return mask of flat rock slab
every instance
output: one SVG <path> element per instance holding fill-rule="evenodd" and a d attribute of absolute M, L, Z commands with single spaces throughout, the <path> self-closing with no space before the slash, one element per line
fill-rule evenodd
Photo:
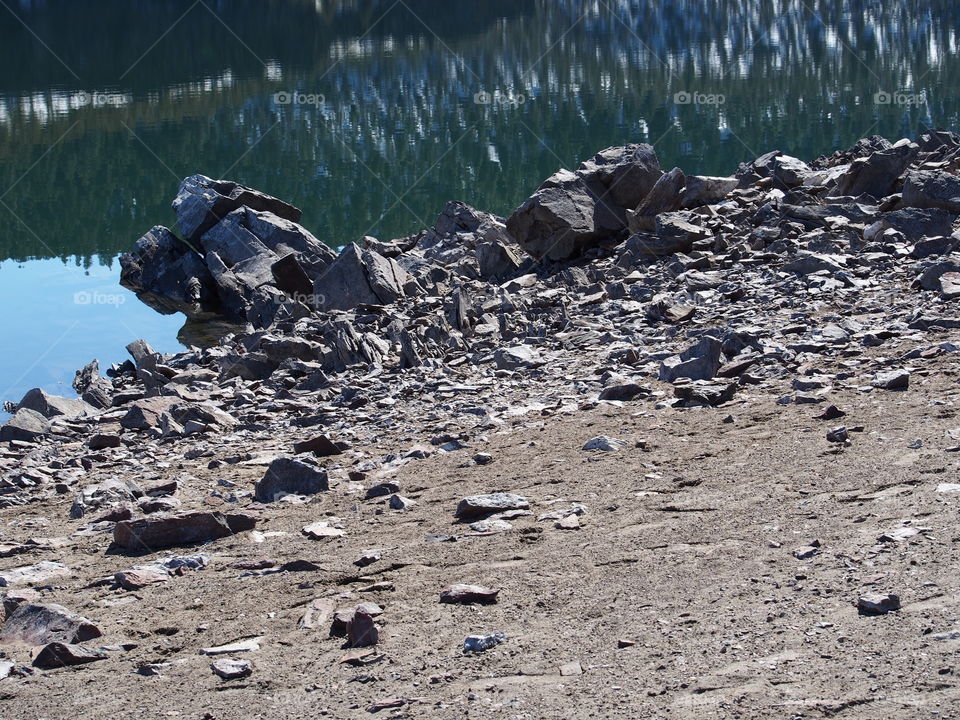
<path fill-rule="evenodd" d="M 526 509 L 530 507 L 528 500 L 524 497 L 508 493 L 494 493 L 483 495 L 470 496 L 461 500 L 455 513 L 455 517 L 460 519 L 477 518 L 508 510 Z"/>
<path fill-rule="evenodd" d="M 49 669 L 84 664 L 106 659 L 107 655 L 101 651 L 81 645 L 54 642 L 45 646 L 36 656 L 33 661 L 33 665 L 40 668 Z"/>
<path fill-rule="evenodd" d="M 133 591 L 155 584 L 165 582 L 169 580 L 169 574 L 156 568 L 135 568 L 130 570 L 116 573 L 114 577 L 115 582 L 124 590 Z"/>
<path fill-rule="evenodd" d="M 224 658 L 211 663 L 211 669 L 216 675 L 225 680 L 242 679 L 252 674 L 253 668 L 251 661 L 245 660 L 240 660 Z"/>
<path fill-rule="evenodd" d="M 256 637 L 218 646 L 210 647 L 201 649 L 200 653 L 205 655 L 212 656 L 238 653 L 259 651 L 262 637 Z"/>
<path fill-rule="evenodd" d="M 587 451 L 596 451 L 615 452 L 625 448 L 625 442 L 602 435 L 590 439 L 583 445 L 582 450 Z"/>
<path fill-rule="evenodd" d="M 341 537 L 345 535 L 345 531 L 338 528 L 332 527 L 325 521 L 320 521 L 306 526 L 302 528 L 303 534 L 312 539 L 317 540 L 327 539 Z"/>
<path fill-rule="evenodd" d="M 0 644 L 22 644 L 37 646 L 55 642 L 70 644 L 90 640 L 101 636 L 101 631 L 88 619 L 72 612 L 65 607 L 55 604 L 29 603 L 22 604 L 9 616 L 0 632 Z"/>
<path fill-rule="evenodd" d="M 499 593 L 499 589 L 493 589 L 475 585 L 463 584 L 454 584 L 444 589 L 440 594 L 440 602 L 447 604 L 493 604 L 497 602 L 497 597 Z"/>
<path fill-rule="evenodd" d="M 72 576 L 72 571 L 69 567 L 56 562 L 44 561 L 34 565 L 24 566 L 0 572 L 0 587 L 6 587 L 21 584 L 39 584 L 66 578 Z"/>
<path fill-rule="evenodd" d="M 237 532 L 251 529 L 255 524 L 255 518 L 243 515 L 225 515 L 219 512 L 193 512 L 177 514 L 158 515 L 143 519 L 119 522 L 114 528 L 114 542 L 123 549 L 152 551 L 162 548 L 208 542 L 229 536 Z"/>
<path fill-rule="evenodd" d="M 909 387 L 910 373 L 904 370 L 894 370 L 894 371 L 879 373 L 872 382 L 872 386 L 879 389 L 896 390 L 906 389 Z"/>

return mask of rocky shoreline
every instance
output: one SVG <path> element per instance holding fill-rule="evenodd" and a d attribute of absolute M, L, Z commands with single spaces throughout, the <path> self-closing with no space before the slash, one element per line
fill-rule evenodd
<path fill-rule="evenodd" d="M 100 628 L 114 604 L 88 620 L 56 602 L 79 593 L 106 592 L 117 602 L 205 575 L 214 564 L 242 577 L 275 577 L 317 595 L 299 621 L 301 632 L 335 637 L 346 665 L 365 667 L 404 639 L 381 637 L 396 584 L 390 550 L 374 549 L 358 518 L 375 518 L 381 543 L 413 517 L 427 544 L 500 537 L 522 544 L 541 532 L 574 533 L 600 509 L 578 499 L 577 481 L 564 484 L 555 497 L 530 498 L 513 485 L 494 447 L 517 434 L 547 467 L 552 453 L 528 434 L 613 411 L 623 419 L 670 413 L 680 427 L 698 409 L 736 424 L 735 413 L 762 406 L 817 415 L 817 439 L 831 456 L 851 451 L 864 427 L 847 421 L 839 398 L 903 397 L 956 363 L 960 269 L 960 135 L 939 131 L 895 143 L 874 136 L 812 164 L 772 151 L 723 179 L 663 170 L 649 145 L 605 149 L 573 171 L 559 170 L 506 219 L 451 201 L 430 230 L 387 243 L 369 237 L 336 253 L 299 225 L 300 210 L 254 190 L 197 175 L 183 181 L 174 204 L 179 232 L 155 226 L 122 261 L 123 283 L 156 309 L 200 316 L 212 313 L 247 324 L 247 331 L 212 346 L 163 356 L 139 340 L 128 347 L 132 359 L 101 374 L 95 361 L 76 373 L 77 398 L 58 398 L 36 389 L 10 408 L 14 417 L 0 429 L 0 510 L 12 529 L 0 535 L 0 577 L 7 619 L 0 632 L 0 690 L 11 694 L 38 669 L 104 661 L 145 675 L 166 673 L 174 661 L 155 648 L 139 654 L 129 626 L 104 647 Z M 205 656 L 231 656 L 211 663 L 216 682 L 255 681 L 260 634 L 198 649 Z M 589 460 L 650 453 L 651 439 L 611 430 L 578 438 L 575 451 Z M 487 486 L 438 507 L 427 483 L 400 482 L 432 463 Z M 304 516 L 298 539 L 322 544 L 322 554 L 296 544 L 274 557 L 234 556 L 237 542 L 258 548 L 288 519 Z M 474 584 L 452 573 L 439 601 L 469 607 L 496 605 L 501 589 Z M 468 627 L 462 651 L 495 653 L 510 646 L 509 632 Z M 865 615 L 884 615 L 901 607 L 896 593 L 864 592 L 849 599 Z M 39 514 L 69 532 L 45 539 L 13 520 Z M 416 697 L 370 699 L 370 710 L 409 708 Z M 331 570 L 327 554 L 333 546 L 352 562 Z M 67 558 L 82 540 L 93 566 Z M 798 560 L 818 556 L 819 542 L 799 549 Z M 566 679 L 584 670 L 569 663 L 558 671 Z"/>

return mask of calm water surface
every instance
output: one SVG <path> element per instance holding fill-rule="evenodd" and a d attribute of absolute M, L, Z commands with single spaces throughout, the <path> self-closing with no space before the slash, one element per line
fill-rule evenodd
<path fill-rule="evenodd" d="M 124 344 L 142 336 L 163 352 L 181 348 L 183 316 L 160 317 L 118 286 L 118 255 L 154 224 L 173 224 L 169 203 L 181 177 L 196 172 L 233 179 L 293 202 L 305 210 L 304 225 L 334 247 L 371 233 L 387 240 L 430 226 L 446 199 L 459 199 L 507 215 L 544 177 L 609 145 L 641 140 L 654 144 L 664 166 L 727 175 L 741 162 L 775 148 L 808 159 L 846 147 L 864 135 L 911 136 L 930 126 L 958 128 L 960 6 L 948 1 L 663 0 L 285 0 L 1 0 L 0 5 L 0 324 L 0 398 L 16 400 L 33 385 L 68 393 L 73 371 L 95 357 L 104 365 L 124 359 Z"/>

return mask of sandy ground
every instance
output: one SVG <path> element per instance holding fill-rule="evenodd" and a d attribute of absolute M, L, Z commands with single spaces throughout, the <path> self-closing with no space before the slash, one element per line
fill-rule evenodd
<path fill-rule="evenodd" d="M 906 392 L 839 390 L 829 400 L 847 411 L 846 426 L 863 426 L 846 449 L 827 443 L 821 405 L 777 405 L 774 397 L 742 391 L 734 402 L 715 410 L 655 410 L 652 401 L 600 406 L 567 415 L 518 418 L 516 427 L 471 450 L 435 455 L 403 467 L 394 478 L 416 506 L 397 512 L 343 482 L 309 504 L 274 506 L 263 511 L 259 531 L 286 533 L 254 542 L 249 532 L 209 544 L 210 566 L 133 593 L 88 585 L 91 581 L 148 560 L 106 551 L 109 534 L 75 535 L 79 522 L 67 519 L 71 498 L 0 511 L 4 539 L 67 537 L 67 547 L 0 560 L 0 569 L 54 559 L 76 568 L 76 576 L 43 593 L 44 602 L 58 602 L 96 622 L 105 634 L 94 645 L 133 643 L 134 649 L 110 651 L 107 661 L 0 680 L 0 716 L 14 720 L 112 718 L 369 718 L 372 703 L 399 697 L 415 701 L 376 716 L 459 718 L 960 718 L 959 641 L 936 637 L 960 628 L 957 520 L 959 494 L 936 491 L 940 483 L 960 482 L 950 431 L 960 427 L 956 361 L 948 357 L 925 364 Z M 334 597 L 339 608 L 370 600 L 382 606 L 381 644 L 363 666 L 344 664 L 344 640 L 328 637 L 329 622 L 314 630 L 298 629 L 298 622 L 312 599 Z M 479 536 L 452 518 L 461 497 L 495 490 L 528 496 L 534 515 L 513 520 L 512 531 Z M 206 458 L 159 470 L 165 476 L 189 470 L 199 481 L 181 492 L 186 507 L 199 507 L 219 478 L 250 485 L 263 469 L 227 466 L 207 471 Z M 259 651 L 234 656 L 251 660 L 255 671 L 246 680 L 222 681 L 199 649 L 253 636 L 261 637 Z M 458 581 L 501 588 L 499 603 L 489 606 L 441 605 L 440 589 Z M 231 564 L 256 558 L 314 560 L 322 571 L 245 576 Z M 898 593 L 903 609 L 880 617 L 859 616 L 855 602 L 865 592 Z M 580 530 L 562 530 L 536 517 L 577 502 L 587 506 Z M 344 538 L 310 541 L 300 527 L 329 515 L 342 519 Z M 463 654 L 464 636 L 495 631 L 506 633 L 506 642 L 482 654 Z M 628 442 L 620 452 L 585 452 L 583 442 L 602 433 Z M 382 548 L 382 560 L 360 571 L 353 561 L 370 548 Z M 907 526 L 921 532 L 900 542 L 881 542 L 881 535 Z M 465 462 L 476 449 L 492 453 L 493 463 L 480 467 Z M 170 662 L 157 677 L 137 674 L 138 666 Z M 792 552 L 817 540 L 817 555 L 799 561 Z M 30 665 L 26 649 L 6 647 L 18 665 Z M 433 533 L 459 535 L 457 542 L 426 542 Z"/>

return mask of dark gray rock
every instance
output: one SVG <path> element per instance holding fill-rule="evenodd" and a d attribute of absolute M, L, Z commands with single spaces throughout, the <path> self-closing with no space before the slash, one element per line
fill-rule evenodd
<path fill-rule="evenodd" d="M 152 552 L 164 548 L 204 543 L 223 538 L 244 530 L 252 529 L 254 522 L 250 517 L 237 514 L 229 516 L 219 512 L 190 512 L 170 515 L 156 515 L 143 519 L 118 522 L 114 529 L 114 541 L 117 546 L 127 550 Z"/>
<path fill-rule="evenodd" d="M 855 160 L 839 179 L 832 195 L 856 197 L 862 195 L 869 195 L 879 199 L 894 193 L 896 182 L 916 156 L 919 148 L 916 144 L 908 143 L 873 153 L 867 157 Z"/>
<path fill-rule="evenodd" d="M 873 380 L 871 384 L 874 388 L 893 390 L 903 390 L 909 388 L 910 374 L 907 370 L 893 370 L 891 371 L 879 373 Z"/>
<path fill-rule="evenodd" d="M 663 173 L 654 148 L 648 144 L 632 144 L 624 146 L 610 147 L 599 152 L 592 158 L 582 163 L 577 173 L 587 183 L 597 190 L 602 200 L 620 208 L 632 209 L 637 207 L 645 198 Z"/>
<path fill-rule="evenodd" d="M 467 497 L 461 500 L 455 512 L 455 517 L 464 520 L 472 519 L 509 510 L 529 509 L 529 501 L 524 497 L 508 493 L 492 493 L 494 494 L 479 495 Z"/>
<path fill-rule="evenodd" d="M 60 416 L 71 418 L 76 418 L 94 413 L 93 407 L 80 398 L 68 398 L 52 395 L 39 388 L 34 388 L 27 392 L 17 405 L 17 409 L 27 409 L 35 411 L 48 419 Z"/>
<path fill-rule="evenodd" d="M 140 299 L 155 309 L 166 314 L 183 312 L 189 315 L 216 308 L 218 304 L 218 296 L 213 278 L 203 259 L 194 248 L 181 241 L 168 228 L 156 226 L 138 240 L 132 253 L 122 255 L 120 259 L 121 269 L 120 283 L 137 294 Z"/>
<path fill-rule="evenodd" d="M 325 469 L 304 461 L 291 458 L 278 458 L 271 463 L 263 477 L 256 483 L 254 497 L 259 502 L 267 503 L 274 502 L 287 495 L 312 495 L 329 489 L 327 473 Z"/>
<path fill-rule="evenodd" d="M 960 213 L 960 177 L 940 171 L 916 170 L 907 173 L 902 194 L 902 205 L 906 207 L 929 208 L 941 208 L 953 213 Z"/>
<path fill-rule="evenodd" d="M 362 304 L 375 305 L 388 304 L 404 296 L 404 286 L 410 277 L 395 261 L 370 250 L 361 250 L 356 244 L 348 244 L 332 264 L 314 281 L 314 307 L 319 310 L 350 310 Z"/>
<path fill-rule="evenodd" d="M 860 596 L 857 601 L 857 607 L 860 614 L 867 616 L 876 616 L 899 610 L 901 606 L 900 599 L 897 595 L 891 594 L 869 593 Z"/>
<path fill-rule="evenodd" d="M 54 642 L 45 646 L 34 658 L 33 665 L 43 669 L 52 669 L 83 664 L 107 659 L 107 653 L 81 645 Z"/>
<path fill-rule="evenodd" d="M 706 335 L 679 355 L 664 360 L 661 364 L 659 374 L 660 380 L 671 383 L 681 378 L 687 378 L 693 380 L 709 380 L 715 377 L 721 365 L 722 342 L 713 336 Z"/>
<path fill-rule="evenodd" d="M 277 199 L 231 181 L 221 180 L 214 180 L 202 175 L 194 175 L 185 179 L 181 184 L 173 204 L 173 208 L 177 215 L 178 225 L 181 231 L 188 240 L 193 241 L 198 240 L 203 234 L 231 212 L 243 206 L 259 211 L 269 212 L 279 217 L 296 223 L 300 220 L 302 213 L 299 209 Z"/>
<path fill-rule="evenodd" d="M 635 211 L 627 211 L 629 230 L 633 233 L 644 231 L 652 231 L 656 229 L 655 217 L 661 213 L 679 210 L 681 205 L 681 192 L 686 184 L 686 177 L 680 168 L 675 168 L 660 177 Z"/>

